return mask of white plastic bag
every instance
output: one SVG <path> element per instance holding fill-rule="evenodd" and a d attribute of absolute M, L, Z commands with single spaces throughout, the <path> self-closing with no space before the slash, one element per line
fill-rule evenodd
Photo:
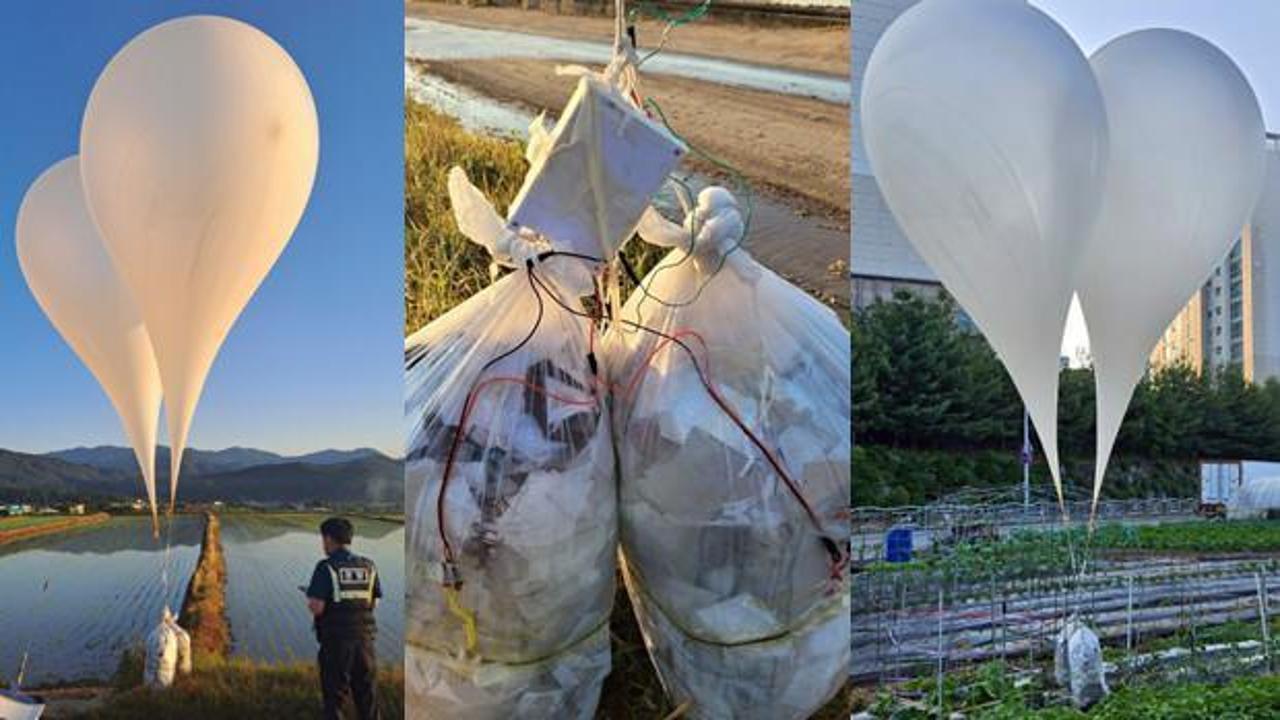
<path fill-rule="evenodd" d="M 408 704 L 422 717 L 481 718 L 591 718 L 609 662 L 606 630 L 615 587 L 616 503 L 613 450 L 601 379 L 589 358 L 591 328 L 578 298 L 592 290 L 592 274 L 582 260 L 565 257 L 537 258 L 550 247 L 537 238 L 512 232 L 457 168 L 450 176 L 451 197 L 460 229 L 514 271 L 406 340 L 407 491 L 413 499 L 408 570 Z"/>
<path fill-rule="evenodd" d="M 544 661 L 524 664 L 476 663 L 449 657 L 411 645 L 406 648 L 406 692 L 410 698 L 432 698 L 428 703 L 410 702 L 406 704 L 407 717 L 413 720 L 437 720 L 441 718 L 593 718 L 603 683 L 610 670 L 610 649 L 608 626 L 602 626 L 579 644 Z M 443 693 L 450 694 L 446 702 L 437 697 Z"/>
<path fill-rule="evenodd" d="M 512 204 L 509 220 L 512 228 L 529 228 L 554 240 L 557 248 L 609 260 L 632 234 L 650 199 L 685 153 L 686 147 L 661 125 L 648 119 L 608 79 L 584 73 L 554 129 L 530 145 L 528 156 L 531 166 L 523 185 Z"/>
<path fill-rule="evenodd" d="M 144 667 L 144 681 L 147 686 L 157 688 L 166 688 L 171 686 L 177 674 L 190 674 L 192 667 L 190 635 L 179 626 L 170 609 L 166 605 L 161 621 L 148 636 L 146 643 L 147 652 Z"/>
<path fill-rule="evenodd" d="M 1105 698 L 1110 692 L 1105 680 L 1105 671 L 1100 643 L 1096 634 L 1077 618 L 1073 617 L 1066 622 L 1055 643 L 1055 655 L 1054 674 L 1056 682 L 1069 691 L 1073 704 L 1080 709 L 1085 709 Z"/>
<path fill-rule="evenodd" d="M 654 244 L 679 246 L 653 270 L 623 308 L 606 341 L 607 365 L 615 388 L 614 427 L 621 471 L 619 516 L 627 584 L 664 686 L 677 702 L 692 700 L 692 718 L 807 718 L 844 683 L 849 662 L 847 553 L 850 480 L 850 336 L 834 313 L 736 248 L 745 230 L 735 198 L 723 188 L 707 188 L 682 228 L 651 213 L 640 224 L 641 237 Z"/>

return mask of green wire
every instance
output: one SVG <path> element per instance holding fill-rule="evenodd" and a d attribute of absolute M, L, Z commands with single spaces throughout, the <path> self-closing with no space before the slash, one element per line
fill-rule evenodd
<path fill-rule="evenodd" d="M 670 134 L 681 142 L 694 153 L 731 176 L 740 196 L 744 199 L 743 231 L 737 242 L 726 252 L 721 255 L 715 268 L 706 278 L 691 297 L 682 301 L 668 301 L 650 294 L 642 278 L 638 288 L 642 294 L 642 299 L 637 305 L 637 319 L 645 301 L 654 300 L 665 307 L 676 308 L 691 305 L 699 299 L 707 285 L 722 269 L 729 255 L 738 250 L 749 233 L 754 213 L 754 199 L 750 184 L 746 180 L 745 175 L 734 166 L 692 143 L 672 127 L 661 107 L 654 99 L 650 98 L 644 102 L 644 107 L 651 110 Z M 665 22 L 664 37 L 673 29 L 703 19 L 710 12 L 713 0 L 703 0 L 697 5 L 678 15 L 671 14 L 653 2 L 640 2 L 627 11 L 626 18 L 628 25 L 634 25 L 637 19 L 643 15 Z M 674 263 L 660 264 L 649 273 L 650 285 L 659 273 L 679 267 L 694 256 L 696 237 L 699 230 L 695 223 L 690 232 L 690 241 L 683 257 Z M 691 198 L 695 197 L 686 182 L 673 176 L 669 180 L 684 188 Z M 662 51 L 659 47 L 647 55 L 639 64 Z"/>
<path fill-rule="evenodd" d="M 691 297 L 681 301 L 668 301 L 652 295 L 642 281 L 639 288 L 643 296 L 636 309 L 638 317 L 645 300 L 653 300 L 666 307 L 675 308 L 688 306 L 697 301 L 707 286 L 726 264 L 729 255 L 738 250 L 749 233 L 754 213 L 754 199 L 751 187 L 744 175 L 734 166 L 697 146 L 684 137 L 671 126 L 659 104 L 651 98 L 645 101 L 645 107 L 652 110 L 667 130 L 694 153 L 727 173 L 732 177 L 744 202 L 743 231 L 735 244 L 726 252 L 721 254 L 715 268 L 703 281 Z M 698 230 L 696 226 L 691 228 L 689 245 L 683 257 L 675 263 L 660 264 L 649 275 L 649 284 L 653 282 L 659 273 L 678 267 L 693 257 Z M 672 178 L 676 182 L 684 186 L 683 181 Z"/>
<path fill-rule="evenodd" d="M 641 2 L 627 11 L 627 22 L 632 25 L 642 13 L 652 18 L 666 22 L 670 28 L 675 28 L 702 18 L 710 11 L 712 0 L 704 0 L 700 4 L 673 18 L 671 14 L 667 12 L 655 3 Z"/>

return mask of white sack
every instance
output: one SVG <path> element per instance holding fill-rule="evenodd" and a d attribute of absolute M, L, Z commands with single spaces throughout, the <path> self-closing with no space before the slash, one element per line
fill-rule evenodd
<path fill-rule="evenodd" d="M 608 672 L 608 657 L 586 642 L 607 625 L 615 588 L 616 498 L 613 448 L 601 384 L 588 362 L 590 327 L 578 298 L 592 289 L 590 268 L 580 260 L 560 257 L 538 263 L 535 256 L 549 247 L 527 237 L 507 233 L 502 222 L 460 171 L 454 170 L 449 186 L 461 229 L 517 269 L 406 340 L 407 493 L 412 502 L 408 567 L 408 642 L 416 668 L 409 703 L 429 716 L 506 719 L 529 700 L 515 690 L 534 662 L 547 677 L 537 707 L 576 708 L 576 713 L 546 716 L 591 718 L 602 678 Z M 443 502 L 445 532 L 454 551 L 460 580 L 459 605 L 474 618 L 475 643 L 469 641 L 466 624 L 445 593 L 445 546 L 440 536 L 437 505 Z M 478 387 L 460 442 L 454 443 L 471 388 Z M 455 459 L 441 500 L 444 472 L 451 451 Z M 459 698 L 490 698 L 465 709 Z M 519 345 L 520 349 L 486 368 L 488 363 Z"/>
<path fill-rule="evenodd" d="M 1099 639 L 1087 626 L 1076 618 L 1071 618 L 1064 626 L 1055 642 L 1055 655 L 1054 676 L 1057 683 L 1069 691 L 1074 705 L 1080 709 L 1085 709 L 1100 701 L 1110 692 L 1106 683 L 1104 663 Z"/>
<path fill-rule="evenodd" d="M 642 589 L 633 573 L 624 573 L 631 598 L 646 598 L 635 604 L 637 617 L 664 688 L 677 704 L 691 698 L 695 703 L 687 717 L 750 720 L 806 719 L 835 694 L 847 680 L 850 657 L 851 606 L 847 583 L 824 598 L 822 604 L 805 618 L 804 624 L 777 638 L 761 641 L 745 648 L 705 642 L 682 631 Z"/>
<path fill-rule="evenodd" d="M 1061 500 L 1057 439 L 1059 354 L 1081 246 L 1093 227 L 1107 154 L 1106 121 L 1102 99 L 1087 61 L 1071 37 L 1047 15 L 1023 0 L 924 0 L 898 16 L 878 42 L 867 65 L 860 106 L 867 156 L 883 195 L 905 235 L 989 341 L 1007 369 L 1032 418 Z"/>
<path fill-rule="evenodd" d="M 640 224 L 642 239 L 662 245 L 694 245 L 694 255 L 675 249 L 642 281 L 650 297 L 638 289 L 625 304 L 606 341 L 610 379 L 615 388 L 614 425 L 620 464 L 620 524 L 631 597 L 646 625 L 646 641 L 668 689 L 678 701 L 693 699 L 692 717 L 808 717 L 829 695 L 814 691 L 798 702 L 790 689 L 796 678 L 778 671 L 778 647 L 799 651 L 788 662 L 808 668 L 805 680 L 820 688 L 837 688 L 847 673 L 848 627 L 814 622 L 849 588 L 832 555 L 847 547 L 850 480 L 850 336 L 833 312 L 735 248 L 744 230 L 734 198 L 722 188 L 707 188 L 682 229 L 652 213 Z M 819 519 L 819 530 L 753 441 L 728 416 L 705 389 L 687 353 L 654 334 L 629 326 L 631 322 L 679 337 L 698 354 L 720 396 L 784 466 Z M 839 645 L 839 659 L 828 652 Z"/>
<path fill-rule="evenodd" d="M 144 681 L 147 686 L 158 688 L 170 687 L 178 673 L 187 674 L 191 672 L 191 654 L 190 637 L 177 623 L 171 611 L 166 606 L 161 621 L 148 636 L 146 642 L 146 657 L 144 667 Z"/>
<path fill-rule="evenodd" d="M 610 670 L 609 627 L 602 626 L 579 644 L 544 661 L 518 665 L 460 660 L 412 645 L 406 647 L 406 691 L 409 698 L 426 699 L 424 703 L 412 700 L 406 704 L 407 717 L 413 720 L 437 720 L 441 718 L 511 718 L 528 719 L 593 718 L 603 683 Z"/>

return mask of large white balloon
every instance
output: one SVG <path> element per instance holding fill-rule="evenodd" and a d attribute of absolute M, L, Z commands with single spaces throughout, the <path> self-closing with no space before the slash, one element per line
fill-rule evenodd
<path fill-rule="evenodd" d="M 1260 193 L 1265 171 L 1264 126 L 1256 97 L 1242 73 L 1225 54 L 1208 42 L 1184 31 L 1152 29 L 1125 34 L 1099 49 L 1090 60 L 1104 99 L 1109 127 L 1110 155 L 1103 200 L 1093 237 L 1087 243 L 1078 288 L 1089 336 L 1097 387 L 1097 448 L 1093 496 L 1096 505 L 1109 456 L 1134 388 L 1160 335 L 1240 234 Z"/>
<path fill-rule="evenodd" d="M 38 177 L 28 190 L 19 209 L 16 228 L 17 255 L 23 275 L 38 304 L 66 342 L 90 370 L 108 396 L 121 421 L 140 468 L 152 510 L 153 527 L 156 519 L 155 456 L 156 436 L 161 399 L 161 384 L 149 336 L 139 311 L 106 252 L 85 204 L 78 159 L 74 156 L 58 162 Z"/>
<path fill-rule="evenodd" d="M 87 104 L 81 131 L 82 174 L 89 206 L 115 264 L 137 301 L 153 341 L 163 387 L 171 446 L 171 493 L 175 493 L 191 420 L 210 367 L 231 326 L 283 250 L 300 219 L 311 191 L 318 159 L 318 119 L 308 84 L 292 58 L 266 34 L 242 22 L 222 17 L 192 16 L 161 23 L 134 38 L 111 60 L 97 80 Z"/>
<path fill-rule="evenodd" d="M 876 45 L 867 67 L 860 108 L 867 154 L 884 197 L 907 237 L 988 339 L 1009 372 L 1033 419 L 1061 499 L 1056 430 L 1060 343 L 1070 303 L 1081 241 L 1091 232 L 1107 154 L 1106 122 L 1100 94 L 1084 54 L 1058 24 L 1023 0 L 925 0 L 899 16 Z"/>

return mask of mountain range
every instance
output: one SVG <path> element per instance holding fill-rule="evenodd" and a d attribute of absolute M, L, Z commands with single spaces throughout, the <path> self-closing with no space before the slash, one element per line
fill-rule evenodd
<path fill-rule="evenodd" d="M 183 477 L 179 492 L 179 500 L 204 502 L 215 501 L 272 505 L 321 504 L 325 505 L 398 506 L 403 504 L 403 463 L 369 447 L 350 450 L 324 450 L 293 457 L 253 448 L 234 447 L 221 450 L 188 449 L 183 456 Z M 0 502 L 51 502 L 78 499 L 119 499 L 140 497 L 144 494 L 132 449 L 117 446 L 77 447 L 38 455 L 0 449 Z M 168 481 L 169 448 L 161 446 L 157 452 L 157 484 L 163 496 Z"/>

